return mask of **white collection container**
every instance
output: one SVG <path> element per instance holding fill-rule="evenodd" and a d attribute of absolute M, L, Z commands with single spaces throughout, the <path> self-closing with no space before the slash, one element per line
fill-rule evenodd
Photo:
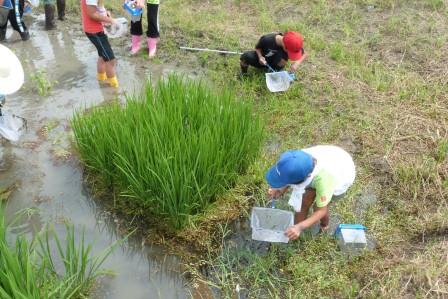
<path fill-rule="evenodd" d="M 337 229 L 335 235 L 337 237 L 339 246 L 343 252 L 350 253 L 354 253 L 359 252 L 366 248 L 367 248 L 367 240 L 365 232 L 365 227 L 361 225 L 355 224 L 340 224 Z"/>
<path fill-rule="evenodd" d="M 252 239 L 254 240 L 270 242 L 275 242 L 288 243 L 289 239 L 285 235 L 284 233 L 286 229 L 294 224 L 294 217 L 293 212 L 273 208 L 253 207 L 251 217 Z"/>

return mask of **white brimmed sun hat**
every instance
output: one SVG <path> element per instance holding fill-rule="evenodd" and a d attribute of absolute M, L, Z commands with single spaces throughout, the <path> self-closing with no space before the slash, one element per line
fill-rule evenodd
<path fill-rule="evenodd" d="M 24 81 L 24 73 L 22 65 L 18 58 L 11 50 L 4 46 L 0 44 L 0 94 L 6 95 L 11 94 L 19 90 L 22 85 Z"/>

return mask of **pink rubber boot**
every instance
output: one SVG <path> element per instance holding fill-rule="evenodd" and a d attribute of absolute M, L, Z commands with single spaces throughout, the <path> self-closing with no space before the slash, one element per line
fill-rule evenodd
<path fill-rule="evenodd" d="M 141 36 L 135 35 L 131 35 L 131 52 L 130 50 L 131 55 L 133 55 L 137 54 L 140 49 L 140 46 Z"/>
<path fill-rule="evenodd" d="M 147 38 L 148 50 L 149 48 L 148 56 L 149 58 L 153 58 L 154 57 L 156 53 L 157 47 L 158 38 Z"/>

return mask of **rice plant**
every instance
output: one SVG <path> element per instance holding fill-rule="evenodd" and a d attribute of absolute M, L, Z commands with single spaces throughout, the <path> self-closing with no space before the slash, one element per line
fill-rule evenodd
<path fill-rule="evenodd" d="M 190 215 L 196 215 L 202 211 L 221 194 L 235 183 L 237 176 L 245 171 L 258 153 L 263 139 L 262 126 L 258 117 L 254 115 L 252 104 L 236 98 L 230 92 L 221 91 L 218 95 L 203 84 L 172 75 L 165 80 L 159 81 L 155 89 L 148 81 L 141 94 L 128 97 L 124 109 L 118 104 L 94 108 L 87 113 L 75 113 L 72 123 L 77 146 L 84 164 L 91 170 L 99 174 L 107 184 L 116 188 L 156 216 L 164 219 L 176 229 L 184 227 Z"/>
<path fill-rule="evenodd" d="M 64 250 L 58 237 L 54 231 L 46 229 L 42 235 L 30 241 L 21 235 L 16 236 L 13 244 L 9 244 L 8 226 L 5 222 L 4 207 L 0 204 L 0 298 L 5 299 L 56 299 L 85 298 L 96 277 L 105 273 L 100 266 L 115 247 L 117 243 L 109 247 L 101 254 L 93 257 L 91 250 L 91 245 L 84 242 L 84 233 L 81 233 L 81 242 L 75 242 L 75 232 L 72 226 L 67 225 L 66 246 Z M 58 272 L 55 266 L 55 258 L 62 261 L 62 270 Z M 55 251 L 51 241 L 52 239 L 57 246 L 57 256 L 53 255 Z"/>
<path fill-rule="evenodd" d="M 36 89 L 39 95 L 43 97 L 45 97 L 49 95 L 52 89 L 54 84 L 48 79 L 46 75 L 46 71 L 44 69 L 40 69 L 30 76 L 32 81 L 36 84 Z"/>

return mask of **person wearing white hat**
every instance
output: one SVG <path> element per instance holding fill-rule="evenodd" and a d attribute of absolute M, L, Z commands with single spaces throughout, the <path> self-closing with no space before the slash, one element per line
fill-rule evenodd
<path fill-rule="evenodd" d="M 30 36 L 27 28 L 22 18 L 23 14 L 24 4 L 24 0 L 0 0 L 0 5 L 4 8 L 8 9 L 7 19 L 4 23 L 0 23 L 0 41 L 5 40 L 6 36 L 6 32 L 8 20 L 13 28 L 15 30 L 19 33 L 23 41 L 28 40 Z M 1 10 L 2 14 L 4 14 L 4 9 Z M 5 19 L 2 16 L 0 19 Z"/>
<path fill-rule="evenodd" d="M 11 141 L 18 141 L 20 134 L 20 130 L 23 126 L 24 120 L 13 115 L 3 113 L 1 110 L 5 102 L 5 96 L 18 91 L 23 84 L 24 80 L 24 73 L 23 68 L 19 60 L 15 54 L 5 46 L 0 45 L 0 57 L 2 58 L 0 61 L 0 135 Z"/>

